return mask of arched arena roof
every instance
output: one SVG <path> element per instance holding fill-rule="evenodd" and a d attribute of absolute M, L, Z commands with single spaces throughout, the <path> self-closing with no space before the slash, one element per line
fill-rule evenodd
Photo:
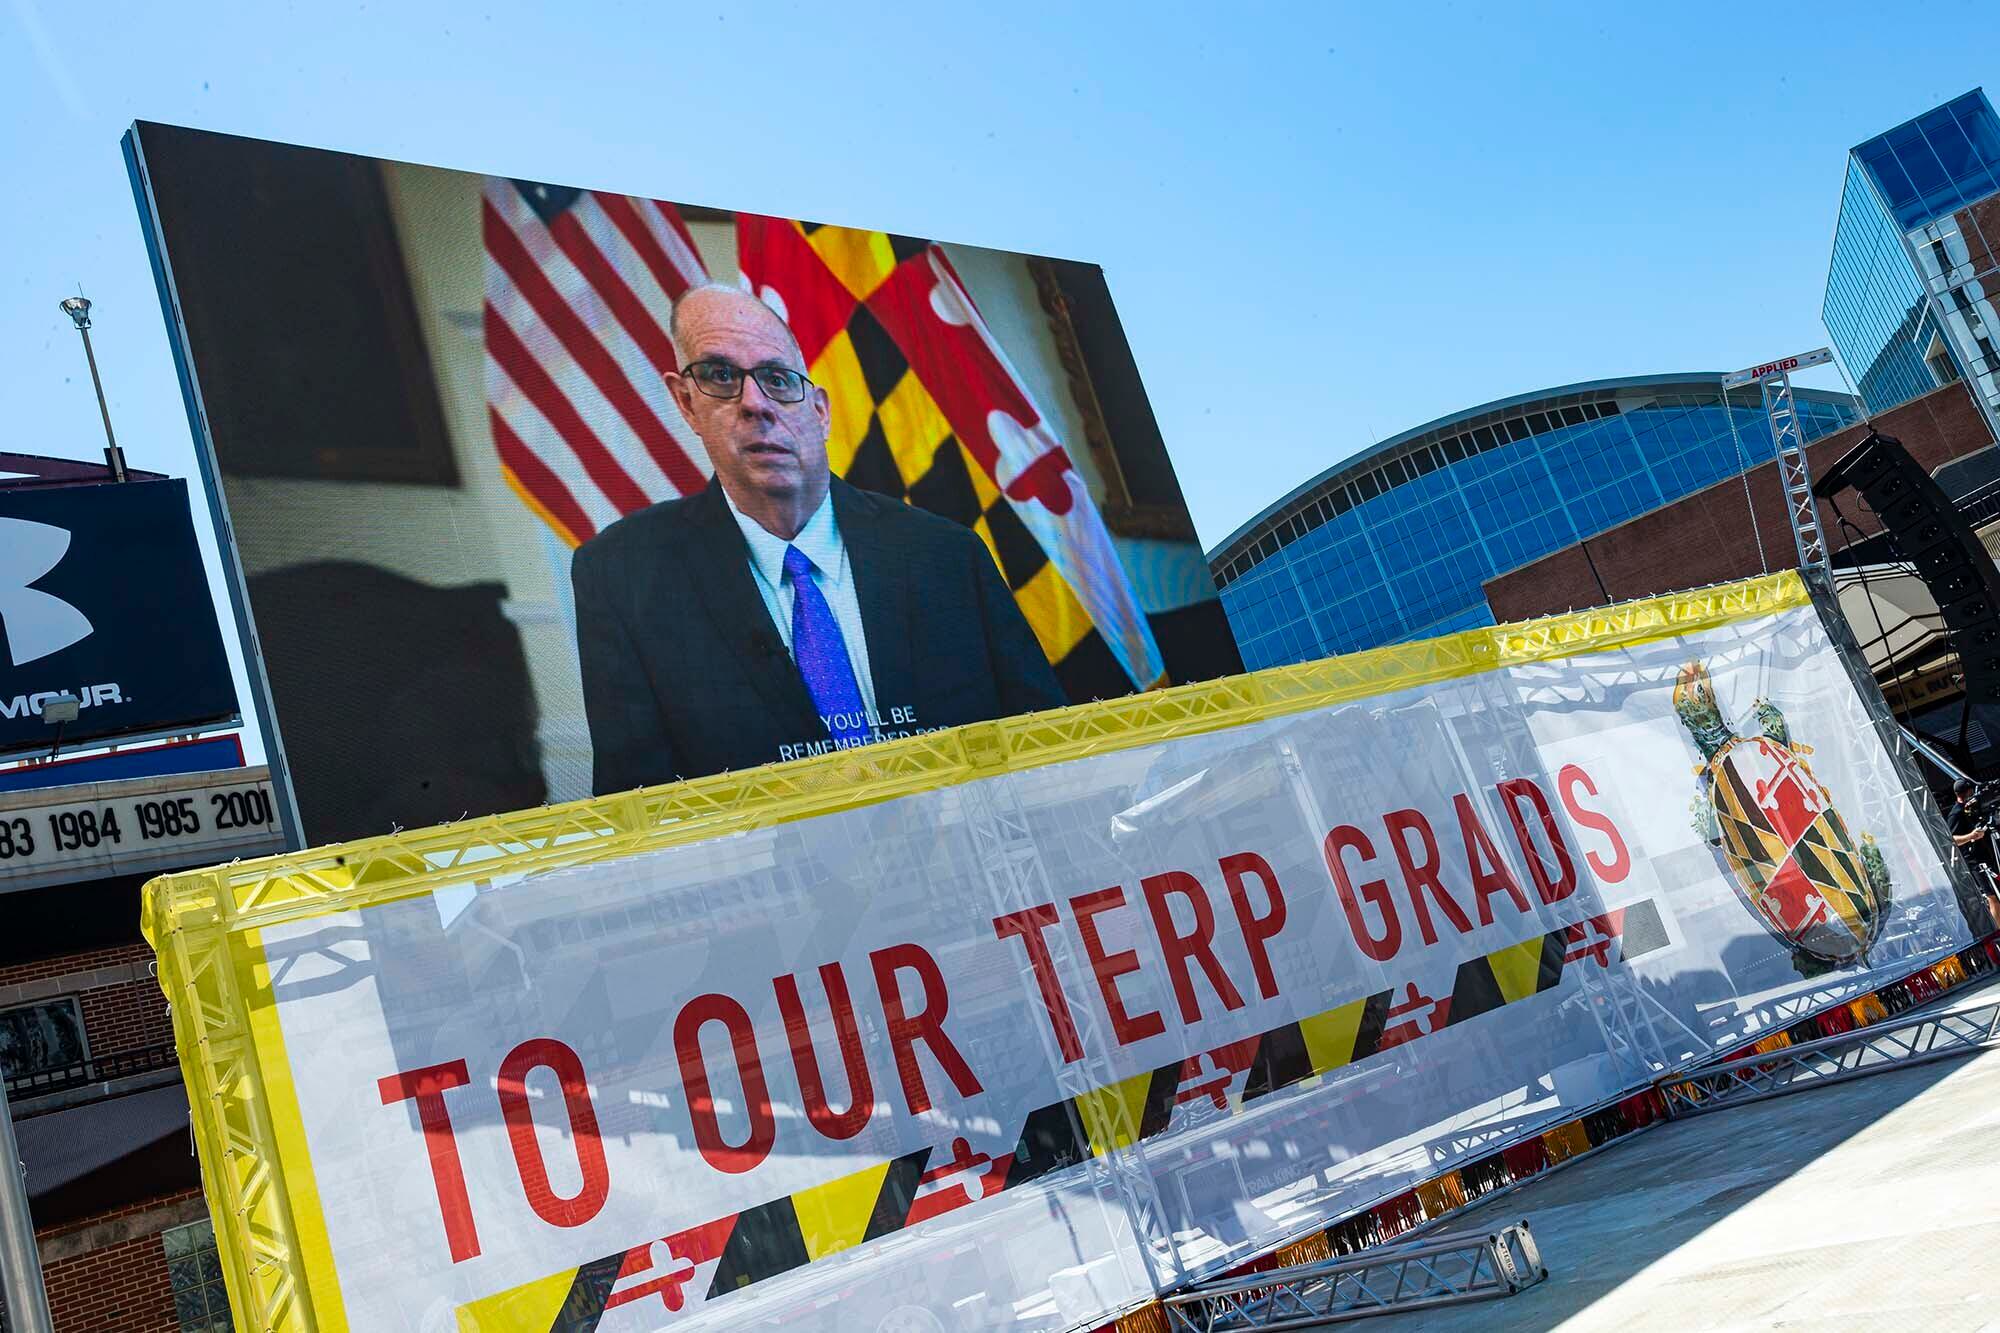
<path fill-rule="evenodd" d="M 1285 531 L 1301 512 L 1324 499 L 1350 503 L 1385 492 L 1410 479 L 1475 452 L 1527 438 L 1653 400 L 1689 395 L 1719 406 L 1722 372 L 1689 372 L 1591 380 L 1491 401 L 1417 426 L 1347 458 L 1298 485 L 1235 530 L 1209 553 L 1210 566 L 1224 583 L 1235 575 L 1229 567 L 1263 543 L 1275 549 L 1285 544 Z M 1853 407 L 1855 401 L 1845 393 L 1798 388 L 1793 392 L 1802 399 Z M 1757 389 L 1751 386 L 1731 391 L 1731 402 L 1738 406 L 1759 406 Z M 1770 449 L 1767 439 L 1756 438 L 1743 441 L 1752 462 L 1761 462 Z M 1267 556 L 1259 555 L 1241 563 L 1250 568 Z"/>

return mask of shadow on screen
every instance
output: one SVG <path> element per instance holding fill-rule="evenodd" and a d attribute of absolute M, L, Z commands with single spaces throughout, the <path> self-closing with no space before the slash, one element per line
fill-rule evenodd
<path fill-rule="evenodd" d="M 316 562 L 251 576 L 248 586 L 273 696 L 282 702 L 277 719 L 308 841 L 320 844 L 389 833 L 395 826 L 422 827 L 489 812 L 530 808 L 547 799 L 536 731 L 538 716 L 519 630 L 501 612 L 504 589 L 498 582 L 439 588 L 360 562 Z"/>

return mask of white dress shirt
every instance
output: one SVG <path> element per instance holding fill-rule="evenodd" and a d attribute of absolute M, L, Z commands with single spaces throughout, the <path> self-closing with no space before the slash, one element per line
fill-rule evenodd
<path fill-rule="evenodd" d="M 759 522 L 740 511 L 724 487 L 723 496 L 748 545 L 753 579 L 788 653 L 793 653 L 794 588 L 784 569 L 787 546 L 796 546 L 815 567 L 815 580 L 840 630 L 871 726 L 879 728 L 881 723 L 869 662 L 868 649 L 849 557 L 835 520 L 830 492 L 794 539 L 789 543 L 767 531 Z"/>

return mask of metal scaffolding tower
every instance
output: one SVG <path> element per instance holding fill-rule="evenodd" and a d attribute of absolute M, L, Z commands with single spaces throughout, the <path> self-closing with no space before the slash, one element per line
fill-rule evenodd
<path fill-rule="evenodd" d="M 1729 388 L 1755 382 L 1759 387 L 1762 405 L 1768 420 L 1787 512 L 1801 569 L 1831 572 L 1826 545 L 1819 521 L 1805 447 L 1789 376 L 1791 371 L 1832 362 L 1830 349 L 1821 349 L 1753 367 L 1723 376 L 1726 411 Z"/>
<path fill-rule="evenodd" d="M 1074 1001 L 1069 1007 L 1082 1057 L 1069 1060 L 1057 1047 L 1053 1032 L 1045 1026 L 1041 1034 L 1071 1128 L 1097 1200 L 1121 1210 L 1146 1267 L 1145 1279 L 1156 1291 L 1180 1279 L 1185 1271 L 1176 1248 L 1173 1228 L 1145 1155 L 1137 1110 L 1121 1098 L 1095 1095 L 1117 1079 L 1110 1060 L 1111 1034 L 1101 1026 L 1097 1007 Z M 969 782 L 957 789 L 968 827 L 979 850 L 979 860 L 998 916 L 1021 911 L 1057 897 L 1020 794 L 1024 782 Z M 1091 975 L 1071 954 L 1067 932 L 1049 932 L 1048 943 L 1058 979 Z M 1087 1102 L 1099 1111 L 1103 1151 L 1091 1152 L 1091 1128 L 1082 1123 L 1076 1109 Z M 1024 968 L 1021 983 L 1041 1003 L 1034 973 Z"/>
<path fill-rule="evenodd" d="M 2000 1044 L 2000 1001 L 1988 997 L 1982 1003 L 1932 1011 L 1713 1065 L 1658 1083 L 1672 1116 L 1679 1118 L 1946 1057 L 1969 1054 Z"/>
<path fill-rule="evenodd" d="M 1511 1295 L 1549 1276 L 1525 1220 L 1493 1231 L 1466 1232 L 1407 1245 L 1386 1247 L 1247 1276 L 1199 1283 L 1163 1298 L 1170 1326 L 1177 1333 L 1235 1333 L 1239 1330 L 1289 1329 Z"/>

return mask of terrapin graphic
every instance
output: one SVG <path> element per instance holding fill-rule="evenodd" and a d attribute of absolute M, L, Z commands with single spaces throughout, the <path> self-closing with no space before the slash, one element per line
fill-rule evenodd
<path fill-rule="evenodd" d="M 1705 664 L 1697 659 L 1681 668 L 1673 696 L 1675 710 L 1704 760 L 1695 770 L 1701 785 L 1694 806 L 1697 830 L 1716 848 L 1745 905 L 1772 934 L 1789 948 L 1799 972 L 1810 975 L 1859 960 L 1864 964 L 1884 922 L 1893 887 L 1885 861 L 1872 836 L 1863 832 L 1857 847 L 1827 788 L 1813 773 L 1804 756 L 1812 749 L 1793 740 L 1782 712 L 1766 698 L 1755 701 L 1756 735 L 1738 736 L 1724 718 Z"/>

